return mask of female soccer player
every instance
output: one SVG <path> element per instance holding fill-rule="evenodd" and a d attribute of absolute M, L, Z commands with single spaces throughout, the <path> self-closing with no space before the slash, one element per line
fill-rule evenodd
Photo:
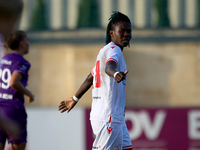
<path fill-rule="evenodd" d="M 28 103 L 32 102 L 34 99 L 33 95 L 26 87 L 28 79 L 28 72 L 30 67 L 30 63 L 24 59 L 23 55 L 27 54 L 29 51 L 29 40 L 26 33 L 18 30 L 11 32 L 7 39 L 7 43 L 8 47 L 13 51 L 7 54 L 1 59 L 0 64 L 0 117 L 3 121 L 8 119 L 15 123 L 20 129 L 20 134 L 17 136 L 15 136 L 6 129 L 0 127 L 0 150 L 4 149 L 6 138 L 12 145 L 13 150 L 24 150 L 26 145 L 27 133 L 27 116 L 26 111 L 24 105 L 24 95 L 26 95 L 26 99 Z"/>
<path fill-rule="evenodd" d="M 128 46 L 131 38 L 131 22 L 127 16 L 119 12 L 115 12 L 111 17 L 111 19 L 107 27 L 107 33 L 106 44 L 100 51 L 97 57 L 96 63 L 94 67 L 91 72 L 73 97 L 71 97 L 61 102 L 58 109 L 62 112 L 68 112 L 76 105 L 78 101 L 93 84 L 92 95 L 93 99 L 92 103 L 92 107 L 90 117 L 92 128 L 95 135 L 95 139 L 93 143 L 93 149 L 112 150 L 114 149 L 119 150 L 131 150 L 132 146 L 129 134 L 126 126 L 124 117 L 125 103 L 126 74 L 128 73 L 126 65 L 123 54 L 124 47 Z"/>

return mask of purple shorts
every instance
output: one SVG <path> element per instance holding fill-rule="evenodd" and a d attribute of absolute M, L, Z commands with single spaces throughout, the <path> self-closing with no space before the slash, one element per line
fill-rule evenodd
<path fill-rule="evenodd" d="M 17 109 L 13 107 L 5 106 L 0 105 L 0 115 L 2 122 L 5 118 L 5 120 L 9 120 L 12 121 L 12 126 L 15 125 L 19 127 L 19 135 L 15 136 L 8 130 L 3 130 L 1 126 L 0 129 L 0 142 L 4 144 L 5 144 L 7 138 L 8 142 L 8 143 L 17 144 L 22 144 L 27 142 L 27 115 L 26 110 L 22 109 Z"/>

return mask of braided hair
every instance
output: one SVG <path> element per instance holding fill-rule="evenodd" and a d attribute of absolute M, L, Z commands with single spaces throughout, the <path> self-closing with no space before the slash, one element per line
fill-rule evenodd
<path fill-rule="evenodd" d="M 116 11 L 115 10 L 109 19 L 110 20 L 107 27 L 106 35 L 106 39 L 105 43 L 108 44 L 110 42 L 111 42 L 110 30 L 114 30 L 114 28 L 116 24 L 123 21 L 124 22 L 126 22 L 131 23 L 130 19 L 125 15 L 120 12 Z"/>

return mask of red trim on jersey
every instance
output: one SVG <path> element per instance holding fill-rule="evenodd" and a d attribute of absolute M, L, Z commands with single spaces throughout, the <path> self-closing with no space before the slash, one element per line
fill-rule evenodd
<path fill-rule="evenodd" d="M 111 120 L 112 118 L 110 114 L 109 122 L 107 123 L 111 123 Z"/>
<path fill-rule="evenodd" d="M 128 145 L 130 146 L 125 146 L 121 149 L 126 150 L 132 148 L 132 145 Z"/>
<path fill-rule="evenodd" d="M 92 69 L 91 74 L 94 78 L 94 73 Z"/>
<path fill-rule="evenodd" d="M 113 58 L 109 58 L 106 62 L 106 65 L 109 61 L 113 61 L 117 64 L 118 64 L 117 60 Z"/>
<path fill-rule="evenodd" d="M 117 46 L 111 46 L 112 50 L 113 49 Z"/>

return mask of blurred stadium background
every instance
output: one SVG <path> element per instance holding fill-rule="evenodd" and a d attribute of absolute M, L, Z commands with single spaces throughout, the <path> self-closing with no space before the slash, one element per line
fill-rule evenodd
<path fill-rule="evenodd" d="M 34 136 L 32 129 L 34 129 L 33 122 L 42 123 L 46 119 L 37 120 L 45 112 L 39 114 L 38 111 L 48 110 L 45 114 L 50 110 L 57 110 L 57 107 L 61 100 L 73 95 L 94 66 L 96 58 L 100 48 L 105 44 L 106 27 L 112 11 L 120 11 L 130 17 L 132 24 L 132 38 L 130 46 L 125 49 L 124 54 L 129 72 L 127 79 L 127 88 L 126 92 L 127 108 L 132 110 L 139 109 L 149 113 L 152 122 L 156 111 L 161 109 L 168 113 L 168 109 L 177 110 L 172 116 L 181 115 L 175 119 L 169 120 L 177 124 L 186 124 L 186 129 L 178 131 L 186 133 L 183 141 L 187 144 L 181 147 L 179 144 L 171 144 L 165 138 L 165 144 L 162 145 L 164 137 L 155 144 L 156 139 L 148 139 L 144 135 L 140 137 L 142 141 L 146 140 L 147 146 L 135 147 L 134 150 L 200 150 L 200 126 L 198 121 L 200 117 L 200 42 L 200 0 L 33 0 L 24 0 L 24 7 L 22 15 L 17 28 L 26 31 L 30 39 L 30 52 L 26 57 L 31 63 L 30 78 L 28 87 L 35 95 L 36 99 L 34 103 L 26 105 L 27 109 L 30 114 L 29 119 L 36 119 L 29 121 L 29 126 L 33 126 L 30 130 L 30 142 L 29 149 L 34 150 L 31 146 L 31 133 Z M 78 128 L 82 128 L 82 124 L 77 126 L 77 122 L 73 117 L 69 118 L 70 114 L 61 115 L 49 120 L 55 122 L 55 118 L 63 117 L 58 122 L 62 135 L 57 135 L 56 139 L 66 138 L 68 142 L 66 147 L 57 149 L 83 149 L 88 141 L 84 137 L 86 133 L 84 131 L 76 132 L 79 136 L 73 135 L 67 135 L 67 131 L 63 131 L 60 124 L 65 118 L 64 129 L 69 130 L 74 127 Z M 71 115 L 80 118 L 84 118 L 80 112 L 90 108 L 91 102 L 91 89 L 81 100 Z M 195 128 L 193 137 L 189 132 L 190 123 L 188 118 L 183 123 L 179 117 L 183 116 L 188 117 L 188 111 L 195 109 L 197 113 L 195 118 L 196 124 L 192 124 Z M 35 132 L 37 134 L 34 140 L 40 137 L 39 132 Z M 46 122 L 43 126 L 48 127 L 50 123 Z M 32 144 L 38 146 L 36 150 L 40 150 L 40 145 Z M 46 143 L 51 144 L 46 136 Z M 44 141 L 41 149 L 45 150 Z M 58 126 L 51 125 L 56 130 Z M 37 112 L 37 116 L 33 117 L 35 112 Z M 70 122 L 71 126 L 65 127 Z M 183 109 L 185 114 L 181 116 Z M 148 111 L 153 109 L 154 113 Z M 76 141 L 77 137 L 81 140 Z M 171 130 L 165 130 L 167 133 Z M 161 140 L 161 146 L 158 144 Z"/>
<path fill-rule="evenodd" d="M 35 106 L 57 106 L 58 102 L 69 95 L 73 95 L 81 83 L 90 72 L 94 65 L 97 53 L 104 44 L 106 27 L 108 19 L 113 11 L 120 11 L 128 15 L 131 19 L 133 28 L 132 35 L 133 36 L 130 48 L 126 48 L 125 55 L 128 67 L 130 71 L 128 80 L 127 95 L 127 100 L 128 106 L 195 106 L 199 104 L 200 90 L 200 83 L 199 79 L 200 69 L 199 52 L 200 18 L 199 14 L 200 10 L 200 0 L 100 0 L 37 0 L 33 1 L 29 0 L 24 1 L 25 7 L 19 25 L 19 29 L 27 31 L 29 35 L 31 43 L 30 55 L 26 57 L 32 62 L 32 67 L 30 77 L 30 88 L 37 94 L 38 101 L 33 104 Z M 79 104 L 90 108 L 91 94 L 89 94 Z"/>

